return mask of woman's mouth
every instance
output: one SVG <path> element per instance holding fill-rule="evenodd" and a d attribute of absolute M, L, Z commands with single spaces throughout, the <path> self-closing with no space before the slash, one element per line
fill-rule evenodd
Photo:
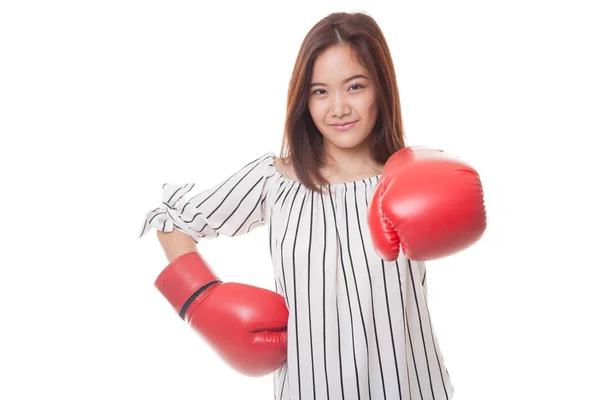
<path fill-rule="evenodd" d="M 331 125 L 333 128 L 339 131 L 346 131 L 354 127 L 357 122 L 358 121 L 354 121 L 352 122 L 345 123 L 339 124 L 335 124 Z"/>

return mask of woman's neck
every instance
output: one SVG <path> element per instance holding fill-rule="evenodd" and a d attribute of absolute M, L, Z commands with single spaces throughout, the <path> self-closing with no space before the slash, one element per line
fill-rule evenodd
<path fill-rule="evenodd" d="M 370 157 L 367 150 L 344 149 L 336 151 L 328 151 L 324 161 L 326 165 L 320 170 L 324 177 L 331 183 L 335 183 L 359 180 L 365 179 L 382 173 L 383 165 L 378 163 Z"/>

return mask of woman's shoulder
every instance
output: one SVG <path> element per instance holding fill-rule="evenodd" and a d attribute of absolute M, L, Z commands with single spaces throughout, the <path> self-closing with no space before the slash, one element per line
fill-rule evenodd
<path fill-rule="evenodd" d="M 238 165 L 238 170 L 236 174 L 242 176 L 252 179 L 251 177 L 264 176 L 274 178 L 283 177 L 284 179 L 298 181 L 297 176 L 294 172 L 294 168 L 290 157 L 286 157 L 282 158 L 277 156 L 273 151 L 265 151 L 246 161 L 243 166 Z M 230 163 L 239 163 L 239 159 L 237 162 L 232 159 Z M 269 179 L 270 182 L 275 180 Z"/>
<path fill-rule="evenodd" d="M 287 179 L 298 181 L 297 175 L 295 174 L 292 162 L 290 157 L 281 158 L 279 157 L 273 157 L 274 165 L 280 175 Z"/>

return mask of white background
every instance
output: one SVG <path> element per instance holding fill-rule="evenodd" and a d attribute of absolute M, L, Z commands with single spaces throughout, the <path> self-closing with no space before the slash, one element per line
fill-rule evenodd
<path fill-rule="evenodd" d="M 160 204 L 162 183 L 192 182 L 209 187 L 268 150 L 278 153 L 284 121 L 287 85 L 301 41 L 312 25 L 332 11 L 366 10 L 378 21 L 388 40 L 396 66 L 408 143 L 435 146 L 469 161 L 482 175 L 489 218 L 488 232 L 478 244 L 455 256 L 428 263 L 430 309 L 458 400 L 600 398 L 598 327 L 599 234 L 598 153 L 600 90 L 598 54 L 600 27 L 591 1 L 429 1 L 411 2 L 333 1 L 269 4 L 258 1 L 204 5 L 196 1 L 118 1 L 5 1 L 0 7 L 0 104 L 1 162 L 0 399 L 161 399 L 272 398 L 271 378 L 246 378 L 228 369 L 180 319 L 153 287 L 154 279 L 167 263 L 153 232 L 139 240 L 137 236 L 146 212 Z M 199 248 L 222 278 L 273 288 L 265 227 L 241 238 L 203 241 Z"/>

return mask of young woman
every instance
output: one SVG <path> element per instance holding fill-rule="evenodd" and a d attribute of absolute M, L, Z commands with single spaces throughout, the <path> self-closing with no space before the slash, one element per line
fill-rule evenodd
<path fill-rule="evenodd" d="M 185 254 L 195 253 L 197 240 L 223 235 L 239 236 L 261 226 L 268 228 L 276 291 L 285 300 L 287 329 L 286 360 L 274 371 L 275 399 L 452 399 L 454 391 L 428 312 L 425 263 L 409 260 L 401 254 L 396 261 L 384 261 L 376 254 L 367 224 L 368 203 L 388 157 L 405 147 L 399 97 L 393 62 L 384 36 L 372 17 L 362 13 L 334 13 L 319 21 L 309 32 L 302 44 L 290 82 L 285 133 L 280 157 L 269 151 L 250 162 L 225 181 L 194 195 L 192 185 L 164 185 L 164 205 L 148 213 L 141 235 L 153 228 L 157 230 L 161 244 L 170 262 Z M 227 341 L 211 333 L 213 340 Z M 224 293 L 219 302 L 229 301 Z"/>

